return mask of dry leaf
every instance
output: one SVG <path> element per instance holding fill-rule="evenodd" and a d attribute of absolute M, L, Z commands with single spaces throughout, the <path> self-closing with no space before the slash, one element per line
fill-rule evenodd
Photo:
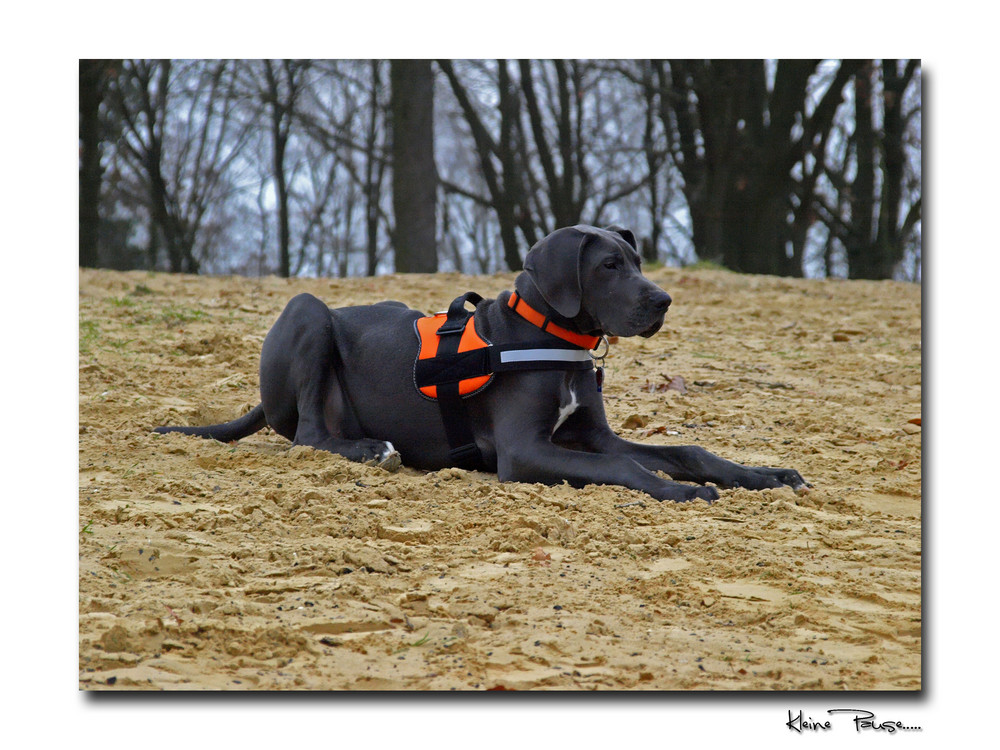
<path fill-rule="evenodd" d="M 644 430 L 636 436 L 640 438 L 645 438 L 658 433 L 664 433 L 666 430 L 665 426 L 661 426 Z"/>
<path fill-rule="evenodd" d="M 680 376 L 671 377 L 667 375 L 663 375 L 666 382 L 658 383 L 652 383 L 647 380 L 643 388 L 647 392 L 664 392 L 669 390 L 673 390 L 683 394 L 688 392 L 685 379 Z"/>
<path fill-rule="evenodd" d="M 672 377 L 667 385 L 667 390 L 675 390 L 681 393 L 687 393 L 686 383 L 683 377 L 679 376 Z"/>

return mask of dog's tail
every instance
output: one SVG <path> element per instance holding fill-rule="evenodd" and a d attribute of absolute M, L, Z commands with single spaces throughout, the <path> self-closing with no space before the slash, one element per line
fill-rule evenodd
<path fill-rule="evenodd" d="M 238 440 L 258 431 L 267 425 L 263 405 L 259 404 L 245 415 L 235 420 L 222 424 L 199 427 L 169 426 L 156 427 L 153 431 L 160 434 L 175 432 L 226 442 Z"/>

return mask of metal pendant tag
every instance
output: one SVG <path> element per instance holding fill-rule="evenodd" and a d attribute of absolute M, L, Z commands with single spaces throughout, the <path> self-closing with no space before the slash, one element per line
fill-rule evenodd
<path fill-rule="evenodd" d="M 589 353 L 591 357 L 595 362 L 596 366 L 595 375 L 596 383 L 598 392 L 602 392 L 603 388 L 604 374 L 603 362 L 609 351 L 610 346 L 607 337 L 602 335 L 598 343 L 598 347 L 602 342 L 604 345 L 604 351 L 599 355 L 595 354 L 597 347 Z"/>

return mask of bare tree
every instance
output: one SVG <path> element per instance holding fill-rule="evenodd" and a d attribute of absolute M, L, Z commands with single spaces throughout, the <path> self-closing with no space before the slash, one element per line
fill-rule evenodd
<path fill-rule="evenodd" d="M 136 266 L 135 248 L 145 245 L 146 267 L 185 271 L 342 275 L 398 270 L 521 268 L 523 253 L 549 230 L 572 223 L 619 223 L 635 229 L 645 259 L 681 263 L 701 256 L 745 272 L 793 275 L 835 274 L 856 277 L 920 277 L 920 61 L 752 60 L 664 60 L 216 61 L 124 60 L 103 87 L 97 72 L 81 66 L 80 261 Z M 102 250 L 94 260 L 95 227 L 98 247 L 120 247 L 115 258 Z"/>
<path fill-rule="evenodd" d="M 133 170 L 132 177 L 146 190 L 151 220 L 149 250 L 151 267 L 155 267 L 160 240 L 165 245 L 169 270 L 196 273 L 213 248 L 206 241 L 213 229 L 212 216 L 220 211 L 231 188 L 228 172 L 245 144 L 248 127 L 233 117 L 237 102 L 232 80 L 233 70 L 229 62 L 173 64 L 170 60 L 148 61 L 127 59 L 113 85 L 111 98 L 123 125 L 122 143 L 126 160 Z"/>
<path fill-rule="evenodd" d="M 79 95 L 80 159 L 79 192 L 79 261 L 81 266 L 94 267 L 98 265 L 98 246 L 100 226 L 99 210 L 102 178 L 101 152 L 102 140 L 100 110 L 109 76 L 113 74 L 113 61 L 109 60 L 79 60 Z"/>
<path fill-rule="evenodd" d="M 471 83 L 464 82 L 456 64 L 442 59 L 437 63 L 446 76 L 472 138 L 487 196 L 449 180 L 444 188 L 496 211 L 507 267 L 520 268 L 522 251 L 554 228 L 583 222 L 598 223 L 607 220 L 610 206 L 625 206 L 625 201 L 652 183 L 664 162 L 662 146 L 651 164 L 641 143 L 644 121 L 641 107 L 618 107 L 619 102 L 635 103 L 636 92 L 621 93 L 622 81 L 615 66 L 583 61 L 498 61 L 490 66 L 467 60 L 461 66 Z M 482 81 L 488 81 L 494 92 L 484 91 Z M 653 138 L 651 125 L 645 137 Z"/>
<path fill-rule="evenodd" d="M 801 178 L 795 168 L 819 158 L 847 81 L 860 67 L 859 61 L 844 61 L 818 104 L 810 108 L 806 89 L 821 60 L 779 60 L 770 83 L 764 61 L 716 60 L 696 61 L 672 60 L 668 66 L 658 60 L 656 67 L 660 88 L 661 115 L 668 134 L 668 142 L 684 178 L 684 189 L 691 215 L 696 253 L 739 271 L 801 276 L 804 233 L 797 236 L 792 231 L 793 221 L 805 221 L 811 206 L 811 173 Z"/>
<path fill-rule="evenodd" d="M 470 130 L 478 160 L 480 171 L 489 195 L 484 197 L 453 182 L 447 182 L 444 187 L 454 193 L 460 193 L 482 205 L 488 205 L 496 211 L 506 264 L 514 271 L 522 267 L 521 253 L 516 234 L 521 216 L 520 228 L 529 244 L 534 244 L 535 231 L 530 225 L 530 213 L 520 200 L 524 197 L 523 187 L 519 181 L 515 166 L 519 157 L 514 132 L 517 125 L 516 116 L 518 109 L 511 86 L 506 61 L 499 61 L 496 83 L 499 102 L 499 140 L 492 135 L 468 91 L 461 81 L 451 61 L 439 60 L 438 65 L 445 75 Z"/>
<path fill-rule="evenodd" d="M 387 238 L 392 236 L 393 224 L 386 192 L 383 188 L 390 162 L 387 116 L 388 105 L 383 76 L 384 64 L 379 60 L 342 62 L 322 66 L 324 86 L 316 86 L 311 93 L 311 103 L 298 115 L 308 136 L 332 156 L 346 179 L 354 184 L 364 199 L 359 209 L 363 214 L 365 260 L 364 273 L 374 276 L 388 249 Z M 354 199 L 352 191 L 345 191 L 345 195 L 350 196 L 353 208 Z M 352 215 L 344 215 L 345 220 L 350 221 Z"/>
<path fill-rule="evenodd" d="M 262 64 L 264 83 L 262 93 L 264 101 L 269 108 L 272 140 L 273 176 L 276 192 L 278 216 L 279 274 L 284 277 L 290 277 L 291 271 L 288 172 L 286 165 L 286 154 L 297 101 L 302 85 L 302 75 L 308 68 L 309 62 L 284 59 L 279 62 L 264 60 Z"/>
<path fill-rule="evenodd" d="M 919 193 L 919 176 L 915 176 L 907 169 L 906 140 L 912 121 L 920 116 L 919 102 L 904 109 L 905 93 L 919 71 L 919 61 L 911 60 L 904 65 L 896 60 L 885 60 L 881 64 L 867 60 L 854 79 L 854 132 L 848 137 L 846 158 L 836 164 L 827 165 L 826 171 L 838 193 L 837 205 L 833 206 L 821 196 L 817 198 L 818 208 L 830 228 L 831 235 L 845 247 L 850 278 L 886 279 L 893 278 L 921 219 L 922 202 Z M 881 82 L 881 95 L 876 95 Z"/>

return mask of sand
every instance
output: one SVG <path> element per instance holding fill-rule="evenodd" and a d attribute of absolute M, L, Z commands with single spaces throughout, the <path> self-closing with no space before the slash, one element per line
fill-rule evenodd
<path fill-rule="evenodd" d="M 615 486 L 555 487 L 499 482 L 495 475 L 457 470 L 389 472 L 297 446 L 267 430 L 231 445 L 184 436 L 150 434 L 160 424 L 204 424 L 232 419 L 257 403 L 258 350 L 270 325 L 293 294 L 309 291 L 335 306 L 395 299 L 432 313 L 469 288 L 490 297 L 512 285 L 513 276 L 396 276 L 348 280 L 285 280 L 80 271 L 79 383 L 79 685 L 84 690 L 919 690 L 921 686 L 921 288 L 910 284 L 743 276 L 714 270 L 658 269 L 647 274 L 675 298 L 663 330 L 651 339 L 623 339 L 611 347 L 604 389 L 611 427 L 629 439 L 660 444 L 696 444 L 742 463 L 796 468 L 813 486 L 811 492 L 723 490 L 717 503 L 662 504 L 641 493 Z"/>

